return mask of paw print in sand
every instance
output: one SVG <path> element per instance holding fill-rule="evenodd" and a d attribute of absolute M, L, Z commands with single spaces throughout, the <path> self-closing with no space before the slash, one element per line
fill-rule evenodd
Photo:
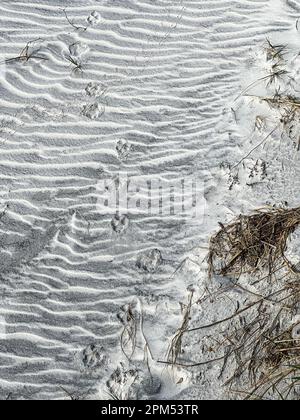
<path fill-rule="evenodd" d="M 128 142 L 123 140 L 119 140 L 116 146 L 116 150 L 118 154 L 119 159 L 122 160 L 126 159 L 129 155 L 131 151 L 131 146 Z"/>
<path fill-rule="evenodd" d="M 81 357 L 84 370 L 90 371 L 94 371 L 99 368 L 103 369 L 107 368 L 107 367 L 109 363 L 109 359 L 105 352 L 103 347 L 102 346 L 98 346 L 94 344 L 92 344 L 88 346 L 82 351 L 82 357 Z"/>
<path fill-rule="evenodd" d="M 100 96 L 105 92 L 106 88 L 106 87 L 100 84 L 92 82 L 91 82 L 86 86 L 85 90 L 86 94 L 91 97 L 95 97 Z"/>
<path fill-rule="evenodd" d="M 106 384 L 108 390 L 111 395 L 117 400 L 137 400 L 137 394 L 136 390 L 134 386 L 135 383 L 138 379 L 139 374 L 137 369 L 130 369 L 121 362 L 120 364 L 112 374 Z"/>
<path fill-rule="evenodd" d="M 121 233 L 128 229 L 129 224 L 129 220 L 128 217 L 124 215 L 123 216 L 116 214 L 118 215 L 115 215 L 111 222 L 112 229 L 117 233 Z"/>
<path fill-rule="evenodd" d="M 86 117 L 92 120 L 94 120 L 98 118 L 104 114 L 105 110 L 104 106 L 97 103 L 93 104 L 89 104 L 84 106 L 83 109 L 82 114 Z"/>
<path fill-rule="evenodd" d="M 138 268 L 143 270 L 149 273 L 153 273 L 156 272 L 163 261 L 161 253 L 158 249 L 154 249 L 144 254 L 139 257 L 136 264 Z"/>
<path fill-rule="evenodd" d="M 93 11 L 87 19 L 88 24 L 92 26 L 93 26 L 97 25 L 100 21 L 101 20 L 101 16 L 98 12 L 94 11 Z"/>
<path fill-rule="evenodd" d="M 69 51 L 71 56 L 73 57 L 80 58 L 85 55 L 89 52 L 89 48 L 86 44 L 79 42 L 77 42 L 69 46 Z"/>

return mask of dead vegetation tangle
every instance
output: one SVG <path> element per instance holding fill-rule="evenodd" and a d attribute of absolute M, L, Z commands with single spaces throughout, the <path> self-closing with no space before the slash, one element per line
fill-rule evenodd
<path fill-rule="evenodd" d="M 284 318 L 283 309 L 280 309 L 275 316 L 271 317 L 266 310 L 265 304 L 262 303 L 258 309 L 257 315 L 251 322 L 247 322 L 242 316 L 239 320 L 241 327 L 235 327 L 234 331 L 226 336 L 228 344 L 222 372 L 222 376 L 228 362 L 229 356 L 234 358 L 236 367 L 232 376 L 226 381 L 226 385 L 230 385 L 231 391 L 240 384 L 240 380 L 244 374 L 244 382 L 248 383 L 249 387 L 242 392 L 246 399 L 261 399 L 270 397 L 270 395 L 280 395 L 280 399 L 287 400 L 291 395 L 295 396 L 299 395 L 299 380 L 296 376 L 299 369 L 300 359 L 300 340 L 292 335 L 293 327 L 287 328 L 282 320 Z"/>
<path fill-rule="evenodd" d="M 209 254 L 208 258 L 210 274 L 216 274 L 226 276 L 239 276 L 244 273 L 248 273 L 252 274 L 261 270 L 267 269 L 270 276 L 283 264 L 292 272 L 296 272 L 295 268 L 285 255 L 288 240 L 290 236 L 297 228 L 300 224 L 300 208 L 288 209 L 283 209 L 262 209 L 249 216 L 240 215 L 234 222 L 227 225 L 220 224 L 221 229 L 211 238 Z"/>
<path fill-rule="evenodd" d="M 254 275 L 259 273 L 263 275 L 253 285 L 268 280 L 274 280 L 274 287 L 279 289 L 271 294 L 268 298 L 264 297 L 238 311 L 230 317 L 207 326 L 203 326 L 195 329 L 211 328 L 229 321 L 231 326 L 222 333 L 227 344 L 224 354 L 224 362 L 221 374 L 222 378 L 230 359 L 234 361 L 235 368 L 233 374 L 226 380 L 226 384 L 230 386 L 230 390 L 241 394 L 247 399 L 267 399 L 277 397 L 284 400 L 298 398 L 300 394 L 299 368 L 300 364 L 300 335 L 295 337 L 293 333 L 296 321 L 290 322 L 299 311 L 300 293 L 300 271 L 287 259 L 286 254 L 289 236 L 300 226 L 300 208 L 286 209 L 267 208 L 258 210 L 249 216 L 240 215 L 235 221 L 226 225 L 220 224 L 220 229 L 211 239 L 208 259 L 210 274 L 213 274 L 238 278 L 234 286 L 239 286 L 239 280 L 242 274 Z M 244 390 L 237 390 L 242 383 Z M 249 311 L 256 307 L 256 311 Z M 277 296 L 276 302 L 272 299 Z"/>

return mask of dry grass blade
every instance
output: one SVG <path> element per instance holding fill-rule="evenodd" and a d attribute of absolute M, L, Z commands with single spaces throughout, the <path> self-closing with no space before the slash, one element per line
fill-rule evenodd
<path fill-rule="evenodd" d="M 66 19 L 71 26 L 76 30 L 80 30 L 85 31 L 87 30 L 87 27 L 86 27 L 75 25 L 73 21 L 71 21 L 67 13 L 66 9 L 62 9 L 65 15 Z"/>
<path fill-rule="evenodd" d="M 262 399 L 271 397 L 274 398 L 274 393 L 279 394 L 281 399 L 288 399 L 291 393 L 297 392 L 296 385 L 300 383 L 295 375 L 300 358 L 299 345 L 299 341 L 294 333 L 297 328 L 298 324 L 288 327 L 290 328 L 283 327 L 283 308 L 273 317 L 266 313 L 266 304 L 262 303 L 258 309 L 258 312 L 252 318 L 250 322 L 246 322 L 246 318 L 240 318 L 240 326 L 237 325 L 232 334 L 225 336 L 229 343 L 228 353 L 234 356 L 236 367 L 232 376 L 226 382 L 230 387 L 244 383 L 247 388 L 241 391 L 246 394 L 246 399 Z M 299 288 L 296 292 L 299 300 Z"/>
<path fill-rule="evenodd" d="M 284 400 L 288 400 L 291 393 L 294 389 L 294 393 L 298 393 L 296 387 L 300 384 L 294 376 L 299 372 L 299 367 L 288 366 L 278 365 L 268 374 L 265 375 L 253 389 L 253 390 L 248 393 L 245 399 L 248 400 L 262 400 L 267 397 L 270 392 L 274 395 L 274 391 L 280 393 L 280 399 Z M 299 357 L 298 359 L 297 359 L 299 364 Z"/>
<path fill-rule="evenodd" d="M 288 123 L 289 122 L 293 121 L 296 114 L 300 115 L 300 100 L 294 96 L 281 94 L 278 92 L 276 92 L 273 97 L 262 97 L 254 95 L 246 95 L 244 96 L 255 98 L 269 105 L 270 108 L 280 111 L 282 116 L 281 122 L 285 122 L 286 119 Z"/>
<path fill-rule="evenodd" d="M 87 397 L 91 390 L 91 388 L 85 393 L 81 394 L 73 392 L 72 393 L 67 390 L 67 389 L 62 386 L 60 386 L 61 390 L 70 398 L 70 400 L 74 401 L 83 400 Z"/>
<path fill-rule="evenodd" d="M 267 60 L 277 60 L 282 61 L 284 60 L 284 56 L 287 50 L 287 47 L 288 46 L 279 44 L 279 45 L 272 44 L 270 40 L 268 38 L 267 41 L 267 45 L 265 49 L 267 54 Z"/>
<path fill-rule="evenodd" d="M 18 56 L 5 60 L 4 63 L 9 64 L 9 63 L 18 62 L 27 62 L 31 59 L 40 60 L 48 60 L 47 57 L 39 55 L 39 48 L 30 51 L 30 47 L 36 42 L 42 40 L 40 39 L 35 39 L 37 40 L 30 41 L 27 43 Z"/>
<path fill-rule="evenodd" d="M 133 305 L 130 304 L 123 308 L 125 313 L 121 320 L 124 325 L 124 328 L 121 335 L 121 348 L 123 353 L 130 362 L 132 358 L 136 348 L 137 328 L 137 323 L 138 321 L 135 316 L 134 311 Z"/>
<path fill-rule="evenodd" d="M 231 168 L 234 169 L 236 168 L 243 162 L 256 150 L 260 147 L 275 133 L 278 128 L 278 126 L 277 126 L 265 137 L 264 137 L 262 141 L 261 141 L 253 148 L 236 164 Z"/>
<path fill-rule="evenodd" d="M 263 77 L 255 81 L 246 87 L 238 96 L 235 100 L 236 101 L 241 97 L 245 95 L 249 90 L 259 85 L 260 83 L 265 82 L 267 87 L 271 86 L 273 84 L 284 76 L 288 74 L 288 71 L 279 67 L 279 64 L 275 63 L 272 67 L 270 74 Z"/>
<path fill-rule="evenodd" d="M 291 110 L 298 111 L 300 111 L 300 101 L 296 98 L 292 96 L 286 95 L 281 95 L 277 93 L 272 97 L 266 97 L 258 98 L 261 100 L 265 102 L 271 107 L 275 108 L 280 109 L 280 108 L 285 109 L 291 108 Z"/>
<path fill-rule="evenodd" d="M 167 363 L 171 365 L 176 365 L 177 363 L 178 358 L 182 351 L 182 342 L 183 336 L 186 332 L 188 330 L 192 305 L 193 293 L 191 293 L 189 298 L 188 303 L 185 308 L 183 316 L 183 321 L 180 327 L 173 338 L 169 347 L 167 355 Z"/>
<path fill-rule="evenodd" d="M 251 89 L 263 82 L 265 82 L 267 87 L 268 87 L 279 81 L 289 73 L 286 69 L 286 61 L 284 60 L 284 56 L 287 49 L 287 45 L 273 45 L 267 38 L 267 44 L 265 48 L 267 60 L 272 63 L 269 73 L 265 76 L 260 78 L 249 85 L 243 91 L 235 100 L 237 100 Z"/>
<path fill-rule="evenodd" d="M 73 73 L 78 73 L 82 74 L 83 72 L 83 65 L 80 61 L 75 58 L 71 56 L 67 56 L 66 59 L 73 65 L 72 72 Z"/>
<path fill-rule="evenodd" d="M 267 269 L 270 276 L 274 273 L 279 265 L 283 263 L 292 271 L 295 269 L 285 256 L 288 238 L 300 226 L 300 208 L 293 209 L 268 209 L 260 210 L 249 216 L 239 216 L 237 220 L 227 226 L 220 224 L 221 228 L 211 239 L 208 260 L 209 262 L 210 274 L 237 276 L 238 277 L 244 273 L 254 273 L 260 270 Z"/>
<path fill-rule="evenodd" d="M 300 100 L 294 96 L 281 94 L 278 92 L 276 92 L 273 97 L 261 97 L 253 95 L 245 95 L 249 97 L 256 98 L 262 102 L 265 103 L 272 109 L 279 112 L 280 121 L 285 131 L 292 140 L 294 136 L 298 141 L 298 150 L 300 150 L 300 137 L 298 131 L 299 131 L 300 117 Z"/>

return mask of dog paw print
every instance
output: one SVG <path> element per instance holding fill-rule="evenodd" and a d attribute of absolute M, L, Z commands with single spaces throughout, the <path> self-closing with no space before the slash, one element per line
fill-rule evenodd
<path fill-rule="evenodd" d="M 82 351 L 82 355 L 81 358 L 83 367 L 85 371 L 94 371 L 98 369 L 104 370 L 103 369 L 107 368 L 107 367 L 109 363 L 109 359 L 102 346 L 98 346 L 94 344 L 92 344 L 88 346 Z"/>
<path fill-rule="evenodd" d="M 94 11 L 93 11 L 87 19 L 88 24 L 92 26 L 96 26 L 100 21 L 101 20 L 101 16 L 98 12 Z"/>
<path fill-rule="evenodd" d="M 260 132 L 262 132 L 266 127 L 266 120 L 265 118 L 261 116 L 257 116 L 255 120 L 255 129 Z"/>
<path fill-rule="evenodd" d="M 100 84 L 92 82 L 91 82 L 86 86 L 85 90 L 87 95 L 91 97 L 95 97 L 100 96 L 103 94 L 106 89 L 106 87 Z"/>
<path fill-rule="evenodd" d="M 116 146 L 116 150 L 118 154 L 119 159 L 122 160 L 126 159 L 129 155 L 131 151 L 131 146 L 127 141 L 119 140 Z"/>
<path fill-rule="evenodd" d="M 98 119 L 100 116 L 104 114 L 105 110 L 104 106 L 101 105 L 97 103 L 93 104 L 84 106 L 82 113 L 84 116 L 92 120 Z"/>
<path fill-rule="evenodd" d="M 130 369 L 126 367 L 124 363 L 121 362 L 120 364 L 112 374 L 106 384 L 108 390 L 110 395 L 116 400 L 137 400 L 137 392 L 134 386 L 137 381 L 139 377 L 139 373 L 137 369 Z"/>
<path fill-rule="evenodd" d="M 80 58 L 85 55 L 89 52 L 89 48 L 86 44 L 79 42 L 77 42 L 69 46 L 69 51 L 71 56 L 73 57 Z"/>
<path fill-rule="evenodd" d="M 136 264 L 138 268 L 143 270 L 149 273 L 153 273 L 156 272 L 163 261 L 161 253 L 158 249 L 154 249 L 144 254 L 139 257 Z"/>
<path fill-rule="evenodd" d="M 117 233 L 119 234 L 124 232 L 128 228 L 129 224 L 129 220 L 127 216 L 123 215 L 117 215 L 119 214 L 115 215 L 111 222 L 112 229 Z"/>

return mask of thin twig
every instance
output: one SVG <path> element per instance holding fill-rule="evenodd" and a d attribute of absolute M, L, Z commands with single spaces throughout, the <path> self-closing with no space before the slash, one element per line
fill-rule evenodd
<path fill-rule="evenodd" d="M 81 30 L 86 31 L 87 29 L 87 27 L 79 26 L 75 25 L 74 22 L 69 19 L 66 9 L 64 9 L 66 8 L 62 9 L 68 22 L 73 28 L 77 30 Z"/>
<path fill-rule="evenodd" d="M 274 133 L 278 128 L 279 126 L 277 125 L 261 142 L 257 145 L 244 157 L 234 166 L 231 168 L 234 169 L 237 167 L 245 160 L 256 150 L 266 142 Z"/>

